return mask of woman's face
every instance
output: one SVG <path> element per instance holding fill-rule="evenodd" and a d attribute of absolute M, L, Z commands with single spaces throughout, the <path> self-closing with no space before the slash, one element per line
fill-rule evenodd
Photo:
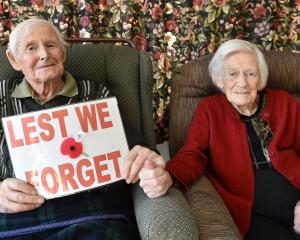
<path fill-rule="evenodd" d="M 241 113 L 246 115 L 250 115 L 254 113 L 257 107 L 258 103 L 258 96 L 257 94 L 260 81 L 260 76 L 258 68 L 257 60 L 251 53 L 247 52 L 238 52 L 230 55 L 224 59 L 223 71 L 223 75 L 221 79 L 217 82 L 217 86 L 222 89 L 226 96 L 229 102 Z"/>
<path fill-rule="evenodd" d="M 17 51 L 16 56 L 13 56 L 13 65 L 15 69 L 22 71 L 25 76 L 26 80 L 32 85 L 39 83 L 47 83 L 55 81 L 60 81 L 64 71 L 64 64 L 66 56 L 62 49 L 57 36 L 54 31 L 50 26 L 42 24 L 33 26 L 30 30 L 25 32 L 22 40 L 17 47 Z"/>

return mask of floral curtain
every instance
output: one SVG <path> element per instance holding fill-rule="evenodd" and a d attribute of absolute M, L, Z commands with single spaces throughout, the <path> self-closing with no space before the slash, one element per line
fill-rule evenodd
<path fill-rule="evenodd" d="M 149 52 L 152 56 L 154 73 L 153 86 L 153 103 L 155 108 L 154 117 L 156 125 L 157 140 L 160 142 L 168 138 L 168 108 L 170 100 L 170 85 L 174 69 L 179 66 L 202 55 L 214 52 L 222 41 L 233 38 L 245 39 L 259 45 L 264 49 L 289 50 L 300 50 L 299 34 L 300 14 L 300 0 L 289 1 L 283 0 L 258 0 L 250 1 L 235 0 L 231 1 L 227 0 L 129 0 L 48 0 L 4 1 L 0 0 L 0 39 L 6 38 L 13 27 L 26 18 L 34 16 L 41 16 L 52 21 L 66 37 L 121 37 L 133 40 L 138 49 Z"/>

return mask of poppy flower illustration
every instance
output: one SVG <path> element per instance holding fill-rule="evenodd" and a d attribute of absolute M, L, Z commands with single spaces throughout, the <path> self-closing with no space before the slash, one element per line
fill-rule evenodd
<path fill-rule="evenodd" d="M 61 145 L 60 149 L 62 154 L 65 155 L 69 155 L 70 158 L 74 159 L 81 155 L 83 150 L 83 147 L 81 143 L 76 141 L 75 140 L 74 138 L 70 137 L 65 139 L 64 139 Z"/>

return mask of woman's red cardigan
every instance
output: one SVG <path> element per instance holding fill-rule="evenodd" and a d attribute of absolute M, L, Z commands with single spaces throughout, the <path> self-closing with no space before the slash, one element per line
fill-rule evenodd
<path fill-rule="evenodd" d="M 212 183 L 222 198 L 229 210 L 242 235 L 245 236 L 249 227 L 254 195 L 254 178 L 251 155 L 247 138 L 247 132 L 245 124 L 240 118 L 239 114 L 235 109 L 228 101 L 225 94 L 219 94 L 205 99 L 198 105 L 189 129 L 185 144 L 167 164 L 166 169 L 182 183 L 186 188 L 198 179 L 201 175 L 205 173 Z M 267 121 L 274 135 L 268 149 L 269 155 L 274 168 L 288 180 L 293 185 L 300 190 L 300 108 L 299 104 L 294 97 L 282 91 L 266 89 L 266 103 L 259 116 L 264 120 Z"/>

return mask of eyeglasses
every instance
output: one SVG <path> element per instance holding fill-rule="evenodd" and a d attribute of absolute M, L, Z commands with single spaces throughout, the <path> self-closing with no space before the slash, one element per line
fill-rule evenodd
<path fill-rule="evenodd" d="M 244 72 L 237 70 L 229 69 L 231 70 L 225 70 L 224 73 L 225 79 L 233 81 L 235 81 L 239 79 L 241 75 L 247 80 L 253 80 L 257 78 L 258 77 L 258 73 L 257 70 L 249 70 L 245 72 Z"/>

